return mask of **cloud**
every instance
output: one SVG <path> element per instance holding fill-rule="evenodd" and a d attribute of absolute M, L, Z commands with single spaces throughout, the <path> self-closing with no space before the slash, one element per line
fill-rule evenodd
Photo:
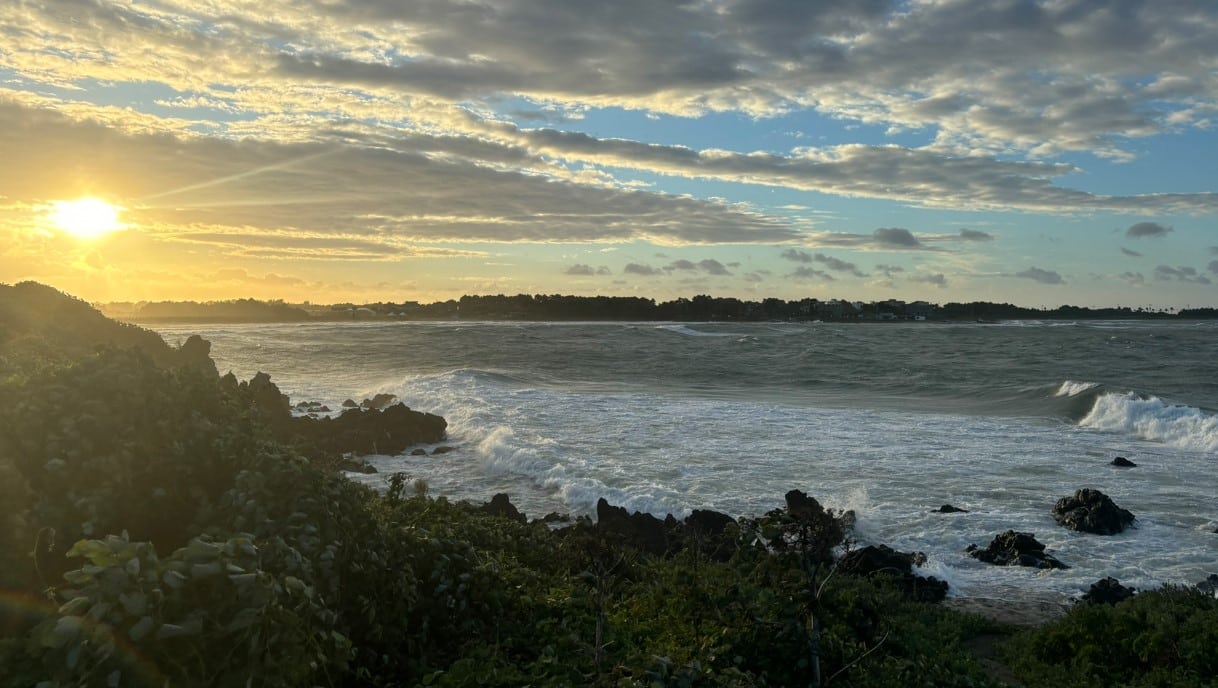
<path fill-rule="evenodd" d="M 1127 256 L 1134 257 L 1143 257 L 1143 254 L 1125 247 L 1120 247 L 1121 253 Z"/>
<path fill-rule="evenodd" d="M 1209 285 L 1213 283 L 1210 278 L 1200 273 L 1194 268 L 1185 266 L 1175 267 L 1164 265 L 1160 265 L 1155 268 L 1154 274 L 1156 280 L 1163 281 L 1175 281 L 1205 285 Z M 1212 262 L 1211 268 L 1214 266 Z"/>
<path fill-rule="evenodd" d="M 969 229 L 960 229 L 960 238 L 967 241 L 986 242 L 994 241 L 994 236 L 986 232 Z"/>
<path fill-rule="evenodd" d="M 935 274 L 917 275 L 910 276 L 909 279 L 912 282 L 930 284 L 942 288 L 947 287 L 948 281 L 944 274 L 940 273 Z"/>
<path fill-rule="evenodd" d="M 1140 287 L 1145 285 L 1145 276 L 1139 272 L 1128 272 L 1121 273 L 1118 277 L 1131 285 Z"/>
<path fill-rule="evenodd" d="M 730 275 L 731 273 L 725 266 L 718 261 L 713 259 L 704 259 L 698 263 L 698 267 L 709 274 L 719 276 Z"/>
<path fill-rule="evenodd" d="M 677 270 L 693 271 L 698 269 L 697 265 L 691 261 L 683 259 L 679 259 L 674 261 L 668 265 L 666 269 Z"/>
<path fill-rule="evenodd" d="M 1207 269 L 1210 273 L 1218 274 L 1218 260 L 1214 260 L 1209 262 Z"/>
<path fill-rule="evenodd" d="M 562 274 L 577 276 L 591 276 L 596 274 L 596 270 L 590 266 L 585 264 L 574 264 L 566 269 Z"/>
<path fill-rule="evenodd" d="M 899 266 L 883 264 L 879 264 L 875 266 L 875 270 L 884 274 L 885 276 L 890 277 L 895 274 L 905 272 L 905 268 Z"/>
<path fill-rule="evenodd" d="M 1171 227 L 1152 222 L 1140 222 L 1130 226 L 1125 232 L 1125 236 L 1129 238 L 1154 238 L 1163 237 L 1174 230 Z"/>
<path fill-rule="evenodd" d="M 840 272 L 846 272 L 858 277 L 866 277 L 867 275 L 860 270 L 856 264 L 825 255 L 825 254 L 818 253 L 813 256 L 813 260 L 825 265 L 831 269 Z"/>
<path fill-rule="evenodd" d="M 1014 276 L 1035 281 L 1042 284 L 1051 285 L 1060 285 L 1066 282 L 1059 273 L 1052 271 L 1036 267 L 1031 267 L 1014 275 Z"/>
<path fill-rule="evenodd" d="M 632 274 L 644 276 L 654 276 L 663 274 L 664 271 L 645 264 L 629 263 L 623 269 L 623 274 Z"/>
<path fill-rule="evenodd" d="M 798 266 L 794 271 L 785 275 L 785 277 L 801 280 L 809 280 L 836 281 L 836 278 L 830 273 L 806 266 Z"/>
<path fill-rule="evenodd" d="M 784 259 L 796 262 L 805 263 L 810 263 L 814 260 L 812 254 L 798 249 L 785 249 L 780 255 Z"/>

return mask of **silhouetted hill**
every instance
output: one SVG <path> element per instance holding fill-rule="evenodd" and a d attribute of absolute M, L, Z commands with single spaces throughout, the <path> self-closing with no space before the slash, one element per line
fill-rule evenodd
<path fill-rule="evenodd" d="M 19 354 L 30 359 L 59 360 L 74 359 L 104 346 L 139 349 L 161 364 L 177 362 L 180 354 L 155 333 L 136 326 L 110 320 L 86 302 L 40 283 L 23 282 L 12 286 L 0 284 L 0 369 L 7 366 L 9 361 Z"/>

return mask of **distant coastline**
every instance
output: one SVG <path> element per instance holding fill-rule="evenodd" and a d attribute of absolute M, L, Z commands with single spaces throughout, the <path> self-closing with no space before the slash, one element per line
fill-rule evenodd
<path fill-rule="evenodd" d="M 667 321 L 700 322 L 710 321 L 937 322 L 995 322 L 1007 320 L 1132 320 L 1136 319 L 1181 320 L 1218 318 L 1218 308 L 1153 309 L 1124 307 L 1093 308 L 1065 305 L 1050 309 L 1022 307 L 1006 303 L 980 302 L 935 304 L 924 301 L 907 302 L 895 299 L 873 302 L 808 299 L 793 301 L 771 298 L 755 301 L 701 295 L 661 302 L 641 297 L 522 295 L 464 296 L 459 299 L 425 304 L 415 301 L 319 305 L 245 299 L 203 302 L 183 301 L 100 303 L 94 305 L 109 317 L 139 323 L 175 322 L 198 323 L 277 323 L 300 322 L 477 320 L 496 321 Z"/>

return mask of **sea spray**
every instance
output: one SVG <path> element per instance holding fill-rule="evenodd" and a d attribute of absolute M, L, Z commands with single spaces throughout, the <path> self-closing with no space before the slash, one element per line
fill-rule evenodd
<path fill-rule="evenodd" d="M 1079 422 L 1080 427 L 1108 432 L 1125 433 L 1141 439 L 1166 443 L 1183 448 L 1210 452 L 1218 451 L 1218 416 L 1210 415 L 1199 409 L 1181 405 L 1171 405 L 1155 397 L 1144 398 L 1132 393 L 1108 393 L 1097 398 L 1090 413 Z"/>

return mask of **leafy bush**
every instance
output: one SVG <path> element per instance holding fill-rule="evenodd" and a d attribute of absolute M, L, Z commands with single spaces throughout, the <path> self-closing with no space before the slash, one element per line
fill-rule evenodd
<path fill-rule="evenodd" d="M 1063 618 L 1017 637 L 1011 648 L 1010 659 L 1017 673 L 1030 683 L 1053 682 L 1082 686 L 1218 686 L 1218 599 L 1193 588 L 1166 587 L 1140 594 L 1114 605 L 1093 604 L 1076 606 Z"/>

